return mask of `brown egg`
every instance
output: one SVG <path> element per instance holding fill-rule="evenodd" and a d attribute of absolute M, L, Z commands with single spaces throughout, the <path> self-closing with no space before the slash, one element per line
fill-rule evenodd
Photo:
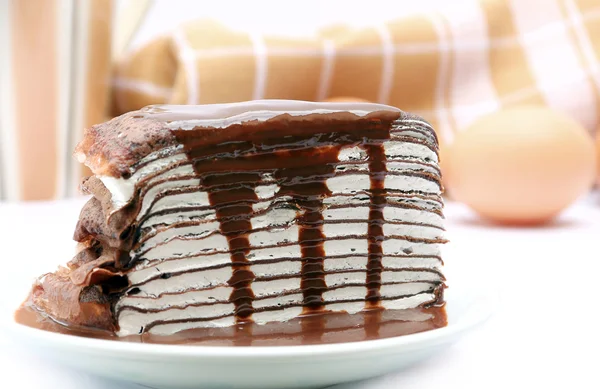
<path fill-rule="evenodd" d="M 333 97 L 322 100 L 325 102 L 368 102 L 370 101 L 361 98 L 348 96 L 341 96 L 337 97 Z"/>
<path fill-rule="evenodd" d="M 576 122 L 565 115 L 544 107 L 527 106 L 508 109 L 482 117 L 465 130 L 460 132 L 445 153 L 444 172 L 453 197 L 467 204 L 484 217 L 500 223 L 519 224 L 535 224 L 548 221 L 592 187 L 595 173 L 596 158 L 593 141 L 589 133 Z"/>

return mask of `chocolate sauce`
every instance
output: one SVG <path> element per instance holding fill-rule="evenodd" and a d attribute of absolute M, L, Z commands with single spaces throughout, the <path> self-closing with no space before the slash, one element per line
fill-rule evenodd
<path fill-rule="evenodd" d="M 247 256 L 250 251 L 250 243 L 247 236 L 252 229 L 251 220 L 253 214 L 252 205 L 258 199 L 254 190 L 255 186 L 260 180 L 260 175 L 245 173 L 230 173 L 228 177 L 232 182 L 247 182 L 243 185 L 225 190 L 208 189 L 209 198 L 211 205 L 216 211 L 217 219 L 220 225 L 220 231 L 227 239 L 230 252 L 232 267 L 232 276 L 227 283 L 233 288 L 229 299 L 235 306 L 235 317 L 238 322 L 242 322 L 250 318 L 253 312 L 252 302 L 255 296 L 250 285 L 255 277 L 251 270 Z M 204 174 L 201 179 L 201 183 L 208 186 L 213 181 L 221 181 L 223 177 L 212 177 Z M 235 199 L 235 206 L 230 204 Z"/>
<path fill-rule="evenodd" d="M 370 305 L 376 305 L 380 298 L 380 294 L 383 250 L 382 252 L 382 242 L 384 238 L 383 229 L 384 216 L 383 215 L 383 209 L 386 203 L 386 195 L 384 183 L 386 170 L 385 158 L 385 153 L 381 145 L 371 145 L 366 146 L 369 157 L 370 187 L 370 204 L 368 234 L 369 246 L 368 251 L 369 255 L 368 259 L 366 285 L 367 283 L 367 308 Z"/>
<path fill-rule="evenodd" d="M 365 309 L 372 309 L 372 314 L 365 318 L 366 322 L 366 334 L 369 339 L 377 338 L 380 332 L 382 308 L 378 306 L 381 296 L 380 292 L 381 286 L 382 259 L 383 255 L 382 242 L 384 237 L 383 228 L 384 217 L 383 210 L 386 204 L 386 195 L 384 182 L 387 169 L 385 152 L 381 144 L 370 144 L 365 146 L 369 157 L 370 187 L 370 203 L 368 233 L 368 242 L 369 240 L 366 280 L 367 292 Z"/>
<path fill-rule="evenodd" d="M 201 328 L 182 331 L 169 336 L 146 334 L 118 337 L 111 332 L 84 328 L 68 327 L 57 323 L 35 310 L 25 303 L 15 314 L 15 320 L 20 324 L 47 331 L 69 335 L 123 342 L 201 346 L 280 346 L 341 343 L 363 341 L 377 338 L 381 339 L 407 335 L 437 329 L 447 325 L 444 307 L 419 308 L 396 311 L 392 310 L 384 311 L 380 310 L 360 312 L 352 315 L 344 313 L 324 313 L 299 317 L 286 322 L 275 322 L 259 325 L 252 322 L 241 323 L 233 327 L 215 328 Z"/>
<path fill-rule="evenodd" d="M 325 180 L 334 176 L 340 150 L 344 147 L 361 147 L 367 151 L 371 186 L 370 195 L 371 201 L 368 232 L 369 256 L 366 276 L 367 290 L 367 308 L 377 308 L 380 298 L 383 227 L 383 208 L 386 202 L 385 186 L 386 158 L 382 143 L 390 137 L 393 116 L 387 120 L 376 118 L 348 121 L 323 120 L 314 122 L 301 122 L 283 132 L 279 121 L 268 121 L 255 125 L 255 131 L 239 131 L 236 125 L 220 131 L 229 131 L 236 134 L 235 140 L 215 145 L 205 145 L 214 129 L 174 130 L 177 141 L 182 144 L 204 190 L 208 192 L 211 205 L 216 210 L 221 232 L 228 239 L 233 275 L 228 284 L 234 288 L 229 300 L 235 305 L 236 322 L 250 320 L 253 312 L 252 303 L 254 296 L 251 283 L 255 278 L 247 257 L 250 251 L 249 233 L 253 231 L 250 220 L 255 215 L 251 205 L 259 200 L 254 190 L 265 175 L 273 176 L 280 188 L 275 197 L 291 198 L 288 205 L 296 209 L 302 261 L 300 286 L 303 294 L 303 313 L 306 315 L 323 311 L 324 304 L 322 295 L 327 289 L 325 278 L 324 261 L 326 254 L 323 246 L 326 239 L 322 231 L 323 221 L 323 199 L 331 195 Z"/>
<path fill-rule="evenodd" d="M 324 165 L 312 166 L 307 169 L 277 169 L 276 178 L 285 180 L 280 190 L 281 195 L 292 197 L 293 204 L 296 208 L 299 231 L 298 241 L 300 245 L 302 262 L 300 287 L 303 294 L 304 315 L 322 310 L 323 304 L 322 294 L 327 288 L 325 280 L 324 262 L 325 256 L 324 243 L 325 237 L 322 231 L 324 219 L 322 214 L 323 198 L 331 194 L 325 182 L 326 178 L 334 173 L 334 164 L 337 160 L 337 153 L 329 153 L 323 161 Z M 294 177 L 309 177 L 315 177 L 310 182 L 294 183 Z"/>
<path fill-rule="evenodd" d="M 300 286 L 303 293 L 303 301 L 304 307 L 307 312 L 320 309 L 323 305 L 323 293 L 327 288 L 325 280 L 324 262 L 325 256 L 324 243 L 325 237 L 322 231 L 323 221 L 323 217 L 321 211 L 323 205 L 322 200 L 317 199 L 300 201 L 297 203 L 303 211 L 299 221 L 300 226 L 299 237 L 302 259 L 301 278 L 301 282 Z"/>

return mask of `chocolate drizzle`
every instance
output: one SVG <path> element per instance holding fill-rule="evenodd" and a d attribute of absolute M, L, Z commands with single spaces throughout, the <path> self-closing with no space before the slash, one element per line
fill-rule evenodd
<path fill-rule="evenodd" d="M 251 270 L 247 256 L 250 251 L 250 243 L 247 236 L 252 229 L 251 218 L 253 213 L 252 205 L 257 199 L 254 182 L 258 183 L 260 179 L 259 174 L 233 173 L 226 178 L 235 181 L 250 181 L 250 183 L 237 188 L 219 191 L 212 189 L 208 190 L 210 203 L 215 208 L 220 227 L 221 234 L 226 236 L 230 252 L 232 265 L 232 276 L 227 282 L 233 289 L 229 299 L 235 306 L 235 316 L 238 323 L 248 320 L 253 312 L 252 302 L 255 296 L 250 285 L 255 277 Z M 205 183 L 213 181 L 206 176 L 202 176 L 201 182 Z M 238 201 L 234 206 L 227 206 L 233 197 Z M 215 176 L 216 180 L 222 180 L 223 177 Z"/>
<path fill-rule="evenodd" d="M 255 190 L 263 175 L 271 175 L 280 186 L 275 198 L 289 198 L 288 205 L 297 209 L 298 238 L 302 260 L 300 288 L 303 294 L 304 315 L 324 310 L 323 293 L 327 290 L 324 265 L 325 256 L 323 226 L 323 199 L 331 195 L 325 180 L 334 176 L 340 151 L 345 147 L 361 147 L 367 151 L 371 184 L 370 191 L 370 208 L 368 233 L 369 247 L 366 281 L 368 290 L 366 298 L 369 308 L 377 307 L 380 298 L 381 274 L 382 269 L 383 209 L 386 203 L 386 194 L 384 182 L 386 173 L 386 160 L 383 142 L 390 138 L 390 128 L 395 116 L 383 121 L 380 117 L 350 121 L 336 121 L 331 117 L 318 123 L 301 122 L 289 133 L 278 131 L 279 121 L 267 121 L 256 125 L 255 132 L 238 133 L 241 139 L 215 146 L 204 144 L 208 129 L 174 130 L 178 142 L 182 144 L 201 183 L 201 189 L 208 192 L 211 206 L 216 212 L 221 234 L 227 237 L 233 272 L 229 284 L 233 289 L 230 300 L 235 306 L 236 321 L 251 319 L 253 297 L 252 282 L 255 278 L 247 257 L 251 246 L 247 236 L 253 230 L 251 219 L 255 215 L 251 205 L 259 201 Z M 290 149 L 281 149 L 281 145 L 295 145 Z M 218 159 L 214 154 L 218 150 Z"/>
<path fill-rule="evenodd" d="M 367 150 L 369 158 L 370 186 L 370 203 L 368 233 L 368 239 L 369 243 L 368 250 L 367 277 L 366 276 L 367 293 L 366 297 L 367 303 L 367 308 L 371 308 L 377 305 L 381 297 L 380 292 L 381 284 L 382 260 L 383 253 L 382 248 L 382 240 L 384 239 L 383 226 L 384 220 L 383 209 L 386 203 L 385 181 L 386 165 L 385 161 L 386 159 L 382 145 L 372 144 L 365 146 Z"/>
<path fill-rule="evenodd" d="M 324 271 L 324 261 L 325 257 L 324 242 L 325 237 L 322 231 L 323 221 L 323 216 L 321 210 L 323 205 L 321 199 L 316 199 L 312 200 L 304 200 L 298 202 L 303 212 L 299 222 L 300 226 L 299 237 L 302 258 L 301 281 L 300 287 L 303 293 L 303 303 L 306 311 L 320 310 L 323 306 L 323 293 L 327 288 Z"/>
<path fill-rule="evenodd" d="M 325 256 L 324 244 L 325 238 L 322 230 L 324 222 L 322 212 L 324 197 L 331 195 L 324 179 L 316 178 L 309 182 L 294 184 L 293 177 L 308 177 L 320 175 L 324 177 L 332 175 L 334 170 L 333 164 L 337 159 L 337 152 L 329 152 L 322 165 L 311 166 L 308 160 L 309 166 L 303 169 L 279 169 L 275 177 L 285 179 L 286 184 L 282 185 L 280 191 L 281 195 L 292 197 L 293 205 L 297 208 L 298 216 L 299 233 L 298 240 L 300 245 L 302 262 L 300 287 L 303 294 L 304 313 L 321 310 L 323 306 L 322 294 L 327 288 L 325 280 L 324 262 Z"/>

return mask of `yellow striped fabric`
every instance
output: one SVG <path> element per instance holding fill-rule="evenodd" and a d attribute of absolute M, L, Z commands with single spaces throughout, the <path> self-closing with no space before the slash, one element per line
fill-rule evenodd
<path fill-rule="evenodd" d="M 600 0 L 468 0 L 430 12 L 358 29 L 340 25 L 331 26 L 305 38 L 293 38 L 238 31 L 212 20 L 198 20 L 181 26 L 125 56 L 116 66 L 112 82 L 111 114 L 115 115 L 150 104 L 163 103 L 186 104 L 220 103 L 266 98 L 320 100 L 330 97 L 351 96 L 388 104 L 422 115 L 436 127 L 443 145 L 452 142 L 454 134 L 467 126 L 480 116 L 501 108 L 521 104 L 544 104 L 569 114 L 592 132 L 596 131 L 600 115 Z M 7 174 L 2 185 L 16 185 Z M 18 176 L 20 180 L 27 180 L 22 171 Z"/>
<path fill-rule="evenodd" d="M 545 104 L 568 113 L 591 131 L 595 131 L 600 111 L 600 2 L 596 0 L 484 0 L 461 2 L 459 6 L 442 11 L 399 19 L 385 24 L 356 30 L 336 25 L 320 32 L 317 36 L 304 39 L 283 38 L 236 31 L 210 20 L 195 21 L 175 30 L 171 35 L 163 36 L 128 56 L 118 65 L 113 83 L 114 115 L 153 103 L 202 104 L 269 98 L 320 100 L 334 96 L 350 96 L 393 105 L 424 116 L 438 129 L 443 144 L 451 142 L 454 134 L 481 115 L 501 108 L 518 104 Z"/>

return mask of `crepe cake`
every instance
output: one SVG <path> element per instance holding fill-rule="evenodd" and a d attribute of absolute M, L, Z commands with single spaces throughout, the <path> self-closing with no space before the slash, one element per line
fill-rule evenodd
<path fill-rule="evenodd" d="M 194 328 L 225 327 L 251 321 L 254 325 L 334 312 L 356 313 L 372 310 L 401 310 L 425 312 L 428 307 L 443 307 L 444 280 L 439 245 L 444 242 L 440 171 L 438 165 L 438 144 L 434 130 L 425 120 L 389 106 L 367 103 L 320 103 L 278 100 L 264 100 L 229 104 L 190 106 L 150 106 L 87 129 L 74 154 L 95 174 L 81 183 L 82 191 L 93 196 L 83 208 L 73 237 L 78 243 L 77 255 L 66 266 L 39 278 L 29 298 L 35 308 L 56 321 L 69 326 L 99 328 L 124 336 L 135 334 L 167 335 Z"/>

